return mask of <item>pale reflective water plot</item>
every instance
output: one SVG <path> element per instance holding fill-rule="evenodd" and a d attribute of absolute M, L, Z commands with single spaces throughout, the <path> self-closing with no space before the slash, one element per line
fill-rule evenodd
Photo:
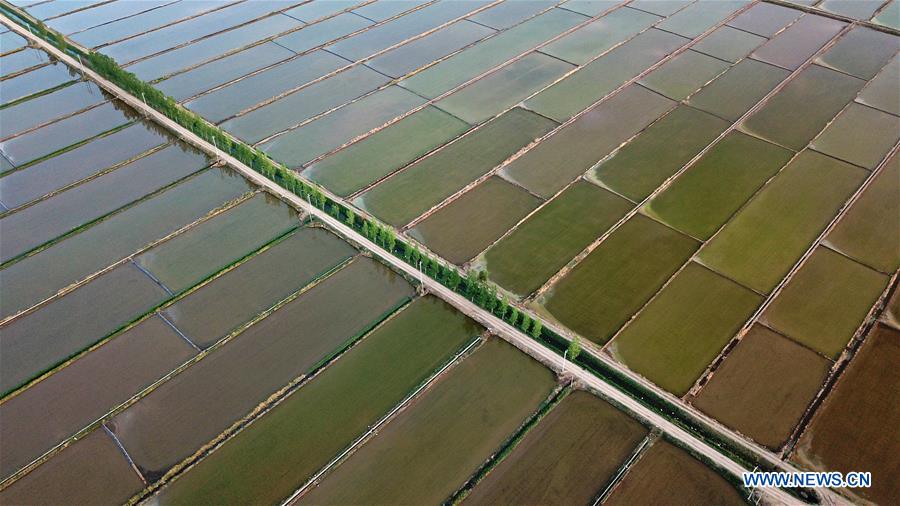
<path fill-rule="evenodd" d="M 896 319 L 878 316 L 895 287 L 899 261 L 900 1 L 892 0 L 421 1 L 303 0 L 19 0 L 12 2 L 74 42 L 108 55 L 188 108 L 451 264 L 485 275 L 507 299 L 538 314 L 549 325 L 749 439 L 807 470 L 873 470 L 875 488 L 845 492 L 851 500 L 896 503 L 897 440 L 881 433 L 900 419 L 886 398 L 848 394 L 890 388 Z M 663 503 L 674 493 L 688 503 L 739 504 L 747 493 L 645 424 L 589 391 L 566 387 L 546 368 L 333 232 L 130 110 L 80 74 L 6 29 L 0 35 L 0 411 L 4 450 L 0 456 L 0 502 L 204 504 L 279 503 L 290 497 L 302 503 Z"/>

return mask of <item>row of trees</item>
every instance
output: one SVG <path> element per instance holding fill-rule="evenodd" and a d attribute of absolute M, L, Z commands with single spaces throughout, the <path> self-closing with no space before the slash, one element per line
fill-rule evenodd
<path fill-rule="evenodd" d="M 456 268 L 446 265 L 414 245 L 398 240 L 393 228 L 356 215 L 353 210 L 327 197 L 321 189 L 298 178 L 295 172 L 272 160 L 264 153 L 232 137 L 193 112 L 185 108 L 156 88 L 120 67 L 114 59 L 97 52 L 88 52 L 85 56 L 86 62 L 93 70 L 177 123 L 276 183 L 350 226 L 372 241 L 451 289 L 464 295 L 478 305 L 535 338 L 542 336 L 543 324 L 539 319 L 534 319 L 511 305 L 506 295 L 499 297 L 496 286 L 489 282 L 487 271 L 470 271 L 464 280 Z M 38 22 L 36 28 L 39 35 L 70 54 L 84 55 L 80 50 L 69 45 L 65 38 Z"/>

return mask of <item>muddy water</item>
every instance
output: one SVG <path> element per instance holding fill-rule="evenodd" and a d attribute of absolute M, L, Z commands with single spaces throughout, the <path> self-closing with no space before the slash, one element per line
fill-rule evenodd
<path fill-rule="evenodd" d="M 134 260 L 174 293 L 180 292 L 265 244 L 282 234 L 299 225 L 299 217 L 296 211 L 267 193 L 259 193 L 248 200 L 139 255 Z"/>
<path fill-rule="evenodd" d="M 308 370 L 347 341 L 367 328 L 413 294 L 412 288 L 406 281 L 373 260 L 361 258 L 310 291 L 286 305 L 165 384 L 112 420 L 112 427 L 135 462 L 151 480 L 157 478 L 171 466 L 189 455 L 258 405 L 274 392 Z M 347 307 L 355 309 L 348 314 Z"/>
<path fill-rule="evenodd" d="M 175 49 L 128 66 L 127 70 L 136 74 L 140 79 L 150 81 L 206 61 L 214 57 L 288 30 L 300 27 L 302 23 L 285 15 L 277 14 L 179 48 Z"/>
<path fill-rule="evenodd" d="M 351 246 L 325 230 L 318 228 L 304 228 L 206 285 L 166 309 L 165 314 L 179 329 L 201 348 L 210 346 L 234 329 L 302 287 L 312 280 L 350 257 L 355 251 Z"/>
<path fill-rule="evenodd" d="M 426 97 L 433 98 L 453 88 L 519 54 L 589 19 L 582 15 L 562 9 L 552 9 L 482 43 L 466 49 L 442 62 L 420 72 L 411 77 L 400 82 L 401 85 Z"/>
<path fill-rule="evenodd" d="M 424 99 L 398 86 L 390 86 L 325 116 L 265 143 L 259 147 L 290 167 L 297 167 L 377 127 L 423 104 Z"/>
<path fill-rule="evenodd" d="M 165 489 L 157 497 L 160 504 L 216 504 L 250 502 L 276 503 L 288 496 L 343 448 L 386 413 L 482 329 L 439 299 L 426 297 L 417 300 L 369 336 L 308 384 L 304 386 L 271 412 L 258 420 Z"/>
<path fill-rule="evenodd" d="M 7 476 L 75 433 L 169 372 L 195 354 L 195 350 L 158 316 L 146 320 L 4 403 L 0 407 L 0 415 L 4 422 L 0 430 L 4 443 L 4 456 L 0 475 Z M 53 406 L 53 416 L 46 416 L 48 406 Z"/>
<path fill-rule="evenodd" d="M 200 154 L 175 145 L 163 149 L 109 173 L 0 219 L 0 225 L 3 231 L 3 240 L 0 244 L 0 258 L 4 262 L 14 257 L 96 219 L 203 168 L 207 159 Z"/>
<path fill-rule="evenodd" d="M 2 311 L 4 317 L 26 308 L 55 293 L 59 290 L 131 254 L 138 249 L 201 217 L 226 202 L 234 199 L 250 189 L 246 180 L 235 174 L 216 169 L 203 173 L 146 201 L 40 252 L 0 270 L 0 296 L 3 300 Z"/>
<path fill-rule="evenodd" d="M 393 49 L 368 61 L 366 65 L 394 78 L 400 77 L 496 32 L 489 28 L 466 20 L 462 20 L 426 36 Z M 527 2 L 531 4 L 536 2 Z"/>
<path fill-rule="evenodd" d="M 241 116 L 220 124 L 222 128 L 251 144 L 298 124 L 314 116 L 346 103 L 376 89 L 390 80 L 386 77 L 363 66 L 356 66 L 305 88 Z"/>
<path fill-rule="evenodd" d="M 4 374 L 0 380 L 0 391 L 7 392 L 94 343 L 146 312 L 167 298 L 167 294 L 148 277 L 132 264 L 125 264 L 39 309 L 15 320 L 3 327 L 3 339 L 0 344 L 2 350 Z"/>
<path fill-rule="evenodd" d="M 186 103 L 187 107 L 212 122 L 217 123 L 237 113 L 274 96 L 313 80 L 332 71 L 345 66 L 348 62 L 334 55 L 321 51 L 317 51 L 276 66 Z"/>
<path fill-rule="evenodd" d="M 113 440 L 100 428 L 61 452 L 52 459 L 9 487 L 0 492 L 0 500 L 5 504 L 122 504 L 143 488 L 143 484 Z"/>
<path fill-rule="evenodd" d="M 158 146 L 168 141 L 167 135 L 146 127 L 141 122 L 114 133 L 83 145 L 62 154 L 7 175 L 0 179 L 0 198 L 7 207 L 14 208 L 71 184 L 87 178 L 112 166 L 135 157 L 151 148 Z"/>

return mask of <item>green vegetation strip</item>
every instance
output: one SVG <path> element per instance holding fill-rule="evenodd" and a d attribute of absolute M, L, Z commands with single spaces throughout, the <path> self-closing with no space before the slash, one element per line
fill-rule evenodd
<path fill-rule="evenodd" d="M 482 307 L 518 327 L 560 355 L 569 347 L 569 340 L 542 326 L 542 322 L 522 314 L 505 299 L 497 300 L 496 289 L 487 284 L 487 277 L 472 273 L 463 281 L 457 269 L 447 267 L 426 253 L 422 254 L 417 246 L 397 239 L 394 230 L 373 220 L 357 216 L 352 209 L 327 197 L 320 188 L 300 179 L 292 172 L 268 158 L 264 153 L 242 143 L 180 106 L 171 98 L 119 67 L 112 59 L 95 52 L 87 53 L 71 45 L 58 33 L 50 31 L 38 21 L 22 16 L 3 2 L 0 11 L 25 27 L 36 27 L 39 35 L 69 54 L 88 56 L 87 65 L 135 96 L 143 96 L 149 105 L 218 147 L 286 189 L 308 200 L 313 205 L 343 220 L 350 226 L 411 265 L 418 266 L 421 259 L 425 273 L 448 287 L 465 295 Z M 710 427 L 680 406 L 666 400 L 647 387 L 589 353 L 579 354 L 578 364 L 602 380 L 629 395 L 643 405 L 669 420 L 718 451 L 748 468 L 756 466 L 764 470 L 772 470 L 773 466 L 752 451 Z M 813 491 L 788 489 L 788 491 L 807 501 L 818 500 Z"/>

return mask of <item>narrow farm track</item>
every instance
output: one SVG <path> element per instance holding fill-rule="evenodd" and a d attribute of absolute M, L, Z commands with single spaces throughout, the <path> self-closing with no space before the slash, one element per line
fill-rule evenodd
<path fill-rule="evenodd" d="M 316 217 L 338 233 L 376 254 L 382 261 L 412 277 L 419 277 L 426 288 L 516 347 L 551 367 L 574 377 L 663 431 L 683 445 L 722 469 L 738 477 L 748 470 L 644 405 L 575 364 L 562 362 L 559 356 L 548 348 L 521 333 L 515 328 L 434 280 L 422 275 L 414 268 L 323 211 L 310 205 L 306 201 L 281 187 L 213 146 L 91 70 L 80 66 L 78 61 L 0 14 L 0 21 L 36 45 L 73 68 L 80 70 L 89 78 L 126 103 L 181 138 L 239 171 L 249 180 Z M 720 425 L 711 423 L 708 428 L 735 442 L 780 469 L 787 471 L 799 471 L 798 469 Z M 766 489 L 761 491 L 766 502 L 770 504 L 799 504 L 797 499 L 780 489 Z M 825 504 L 848 504 L 848 502 L 830 490 L 818 490 Z M 660 389 L 646 382 L 641 383 L 666 400 L 672 397 Z M 630 377 L 635 376 L 620 364 L 604 360 L 607 364 Z M 697 414 L 695 410 L 678 403 L 693 414 Z"/>

